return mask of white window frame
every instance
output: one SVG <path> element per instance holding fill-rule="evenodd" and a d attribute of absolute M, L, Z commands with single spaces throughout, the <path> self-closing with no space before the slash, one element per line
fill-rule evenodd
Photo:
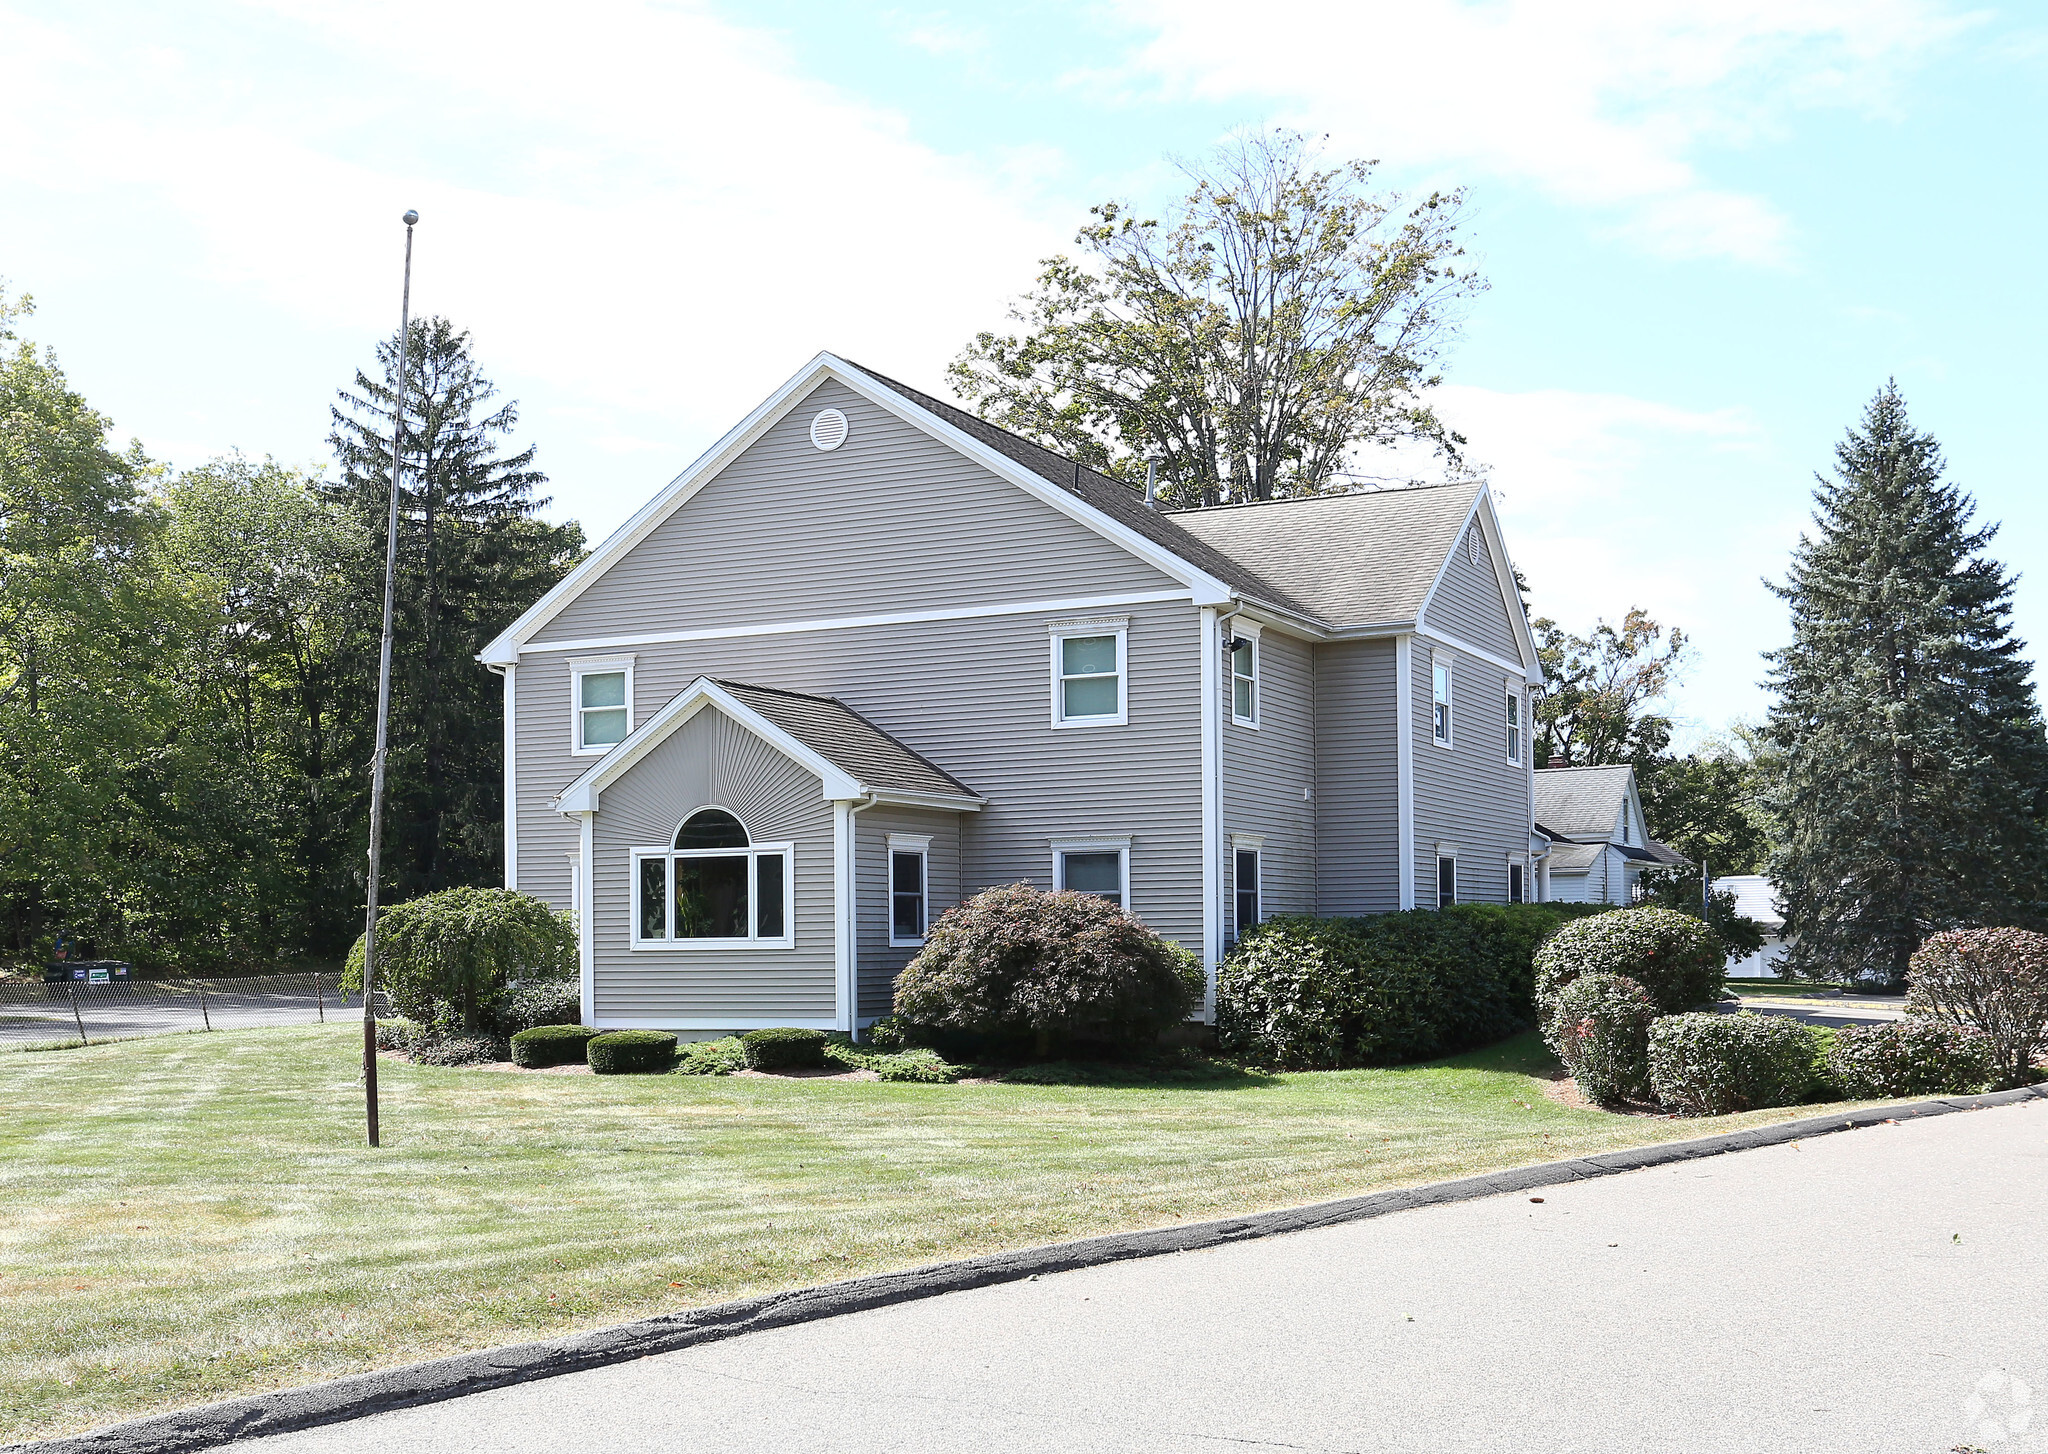
<path fill-rule="evenodd" d="M 1235 653 L 1230 653 L 1226 663 L 1227 689 L 1229 693 L 1231 722 L 1256 731 L 1260 728 L 1262 647 L 1260 628 L 1257 624 L 1232 621 L 1226 628 L 1232 636 L 1248 642 L 1252 668 L 1250 677 L 1240 676 L 1236 670 Z M 1251 708 L 1250 715 L 1240 715 L 1237 710 L 1237 685 L 1240 680 L 1248 683 Z"/>
<path fill-rule="evenodd" d="M 885 876 L 889 941 L 891 947 L 909 947 L 923 945 L 931 920 L 931 901 L 929 871 L 929 849 L 932 836 L 892 833 L 886 835 L 886 854 L 887 864 Z M 894 874 L 897 854 L 914 855 L 919 861 L 921 917 L 925 932 L 913 937 L 900 937 L 896 928 L 894 906 L 896 891 Z"/>
<path fill-rule="evenodd" d="M 1455 708 L 1455 685 L 1454 658 L 1446 653 L 1431 651 L 1430 658 L 1432 691 L 1431 696 L 1432 740 L 1437 747 L 1447 750 L 1453 750 L 1456 717 Z M 1437 681 L 1438 672 L 1442 674 L 1442 695 L 1438 696 Z M 1440 705 L 1443 710 L 1440 715 L 1437 709 Z"/>
<path fill-rule="evenodd" d="M 632 951 L 693 951 L 745 949 L 786 950 L 795 948 L 795 892 L 796 870 L 794 841 L 754 842 L 752 831 L 741 821 L 750 841 L 746 847 L 678 850 L 672 847 L 675 836 L 690 818 L 710 807 L 739 818 L 723 805 L 706 804 L 684 815 L 670 835 L 670 846 L 631 849 L 628 905 Z M 678 860 L 743 856 L 748 859 L 748 937 L 677 939 L 674 933 L 675 865 Z M 784 858 L 783 888 L 784 934 L 772 939 L 758 937 L 759 895 L 753 890 L 758 883 L 757 858 L 778 854 Z M 649 858 L 667 860 L 664 900 L 664 924 L 668 937 L 660 939 L 641 938 L 640 901 L 641 863 Z"/>
<path fill-rule="evenodd" d="M 1127 913 L 1131 912 L 1130 876 L 1131 836 L 1065 837 L 1050 839 L 1052 882 L 1056 891 L 1065 889 L 1065 858 L 1071 854 L 1116 852 L 1119 856 L 1120 907 Z"/>
<path fill-rule="evenodd" d="M 1522 761 L 1523 739 L 1526 735 L 1526 703 L 1518 683 L 1509 678 L 1504 684 L 1504 716 L 1506 731 L 1506 761 L 1511 765 L 1520 765 Z"/>
<path fill-rule="evenodd" d="M 1508 898 L 1510 904 L 1531 902 L 1531 879 L 1530 866 L 1523 855 L 1510 853 L 1507 857 Z M 1518 869 L 1521 876 L 1521 898 L 1516 898 L 1514 892 L 1514 879 Z"/>
<path fill-rule="evenodd" d="M 1440 909 L 1448 906 L 1444 903 L 1442 891 L 1442 864 L 1447 862 L 1451 863 L 1451 891 L 1449 904 L 1453 906 L 1460 902 L 1457 848 L 1455 844 L 1439 843 L 1436 849 L 1436 870 L 1433 891 L 1435 906 Z"/>
<path fill-rule="evenodd" d="M 1266 912 L 1263 891 L 1263 835 L 1233 834 L 1231 838 L 1231 924 L 1233 940 L 1241 938 L 1247 926 L 1241 922 L 1239 893 L 1243 890 L 1238 876 L 1239 862 L 1238 855 L 1248 853 L 1254 856 L 1255 864 L 1252 891 L 1255 902 L 1254 926 L 1263 921 Z"/>
<path fill-rule="evenodd" d="M 1079 729 L 1127 725 L 1130 694 L 1127 645 L 1129 617 L 1098 617 L 1050 622 L 1047 626 L 1050 642 L 1050 699 L 1049 703 L 1050 725 L 1055 729 Z M 1069 637 L 1113 636 L 1115 641 L 1118 708 L 1116 713 L 1068 718 L 1064 714 L 1063 642 Z"/>
<path fill-rule="evenodd" d="M 619 744 L 584 745 L 582 736 L 583 708 L 581 700 L 581 683 L 584 676 L 623 672 L 625 679 L 624 704 L 626 712 L 626 732 L 620 741 L 630 736 L 636 725 L 634 708 L 635 692 L 635 654 L 570 659 L 569 726 L 570 752 L 572 756 L 602 756 Z"/>

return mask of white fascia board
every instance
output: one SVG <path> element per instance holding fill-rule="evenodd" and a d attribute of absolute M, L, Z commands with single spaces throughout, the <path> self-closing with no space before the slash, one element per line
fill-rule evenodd
<path fill-rule="evenodd" d="M 892 789 L 873 789 L 870 794 L 873 802 L 881 805 L 949 811 L 979 811 L 986 806 L 987 799 L 974 795 L 960 795 Z"/>
<path fill-rule="evenodd" d="M 597 812 L 601 790 L 634 766 L 671 733 L 707 705 L 713 705 L 787 757 L 820 776 L 824 799 L 835 801 L 863 798 L 867 792 L 855 778 L 703 676 L 665 705 L 564 790 L 556 801 L 557 810 L 567 815 Z"/>
<path fill-rule="evenodd" d="M 830 354 L 821 354 L 828 370 L 837 380 L 865 398 L 969 458 L 1194 590 L 1196 604 L 1223 604 L 1232 598 L 1228 586 L 1169 550 L 1125 526 L 1072 493 L 1048 481 Z"/>
<path fill-rule="evenodd" d="M 1197 601 L 1225 601 L 1230 593 L 1222 583 L 1068 492 L 1043 479 L 896 393 L 828 352 L 820 352 L 649 501 L 562 580 L 479 653 L 478 660 L 490 665 L 517 661 L 520 648 L 616 562 L 654 530 L 704 484 L 782 418 L 822 380 L 830 378 L 1083 524 L 1196 592 Z"/>
<path fill-rule="evenodd" d="M 1504 664 L 1500 658 L 1488 657 L 1510 670 L 1522 672 L 1530 685 L 1541 687 L 1545 680 L 1534 638 L 1521 603 L 1491 495 L 1490 486 L 1481 485 L 1476 494 L 1416 613 L 1414 629 L 1420 634 L 1438 639 L 1427 624 L 1427 613 L 1456 555 L 1457 548 L 1475 519 L 1479 524 L 1502 600 L 1512 622 L 1518 647 L 1525 658 L 1520 663 Z"/>
<path fill-rule="evenodd" d="M 1522 676 L 1525 671 L 1523 664 L 1498 655 L 1463 639 L 1432 628 L 1420 628 L 1413 633 L 1422 640 L 1476 660 L 1484 661 L 1512 676 Z"/>

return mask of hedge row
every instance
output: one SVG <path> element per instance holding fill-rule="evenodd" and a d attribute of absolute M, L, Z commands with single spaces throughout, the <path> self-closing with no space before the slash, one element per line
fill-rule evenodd
<path fill-rule="evenodd" d="M 1496 1041 L 1529 1025 L 1534 1019 L 1535 954 L 1545 938 L 1572 919 L 1600 912 L 1597 907 L 1554 904 L 1469 905 L 1342 919 L 1277 917 L 1246 933 L 1222 967 L 1217 990 L 1217 1035 L 1224 1051 L 1273 1065 L 1309 1069 L 1391 1064 L 1451 1053 Z"/>

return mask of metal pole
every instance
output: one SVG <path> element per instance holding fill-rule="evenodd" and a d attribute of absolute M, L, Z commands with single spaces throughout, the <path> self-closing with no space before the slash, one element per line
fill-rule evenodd
<path fill-rule="evenodd" d="M 321 973 L 317 969 L 314 976 L 316 989 L 316 1008 L 319 1022 L 324 1024 L 324 992 Z"/>
<path fill-rule="evenodd" d="M 86 1034 L 79 1008 L 75 987 L 69 987 L 69 994 L 80 1038 L 81 1045 L 89 1045 L 89 1040 Z"/>
<path fill-rule="evenodd" d="M 405 408 L 409 335 L 409 299 L 413 230 L 418 220 L 417 211 L 407 210 L 402 219 L 406 227 L 399 358 L 392 416 L 393 439 L 375 741 L 372 770 L 368 855 L 368 877 L 363 974 L 363 1045 L 367 1144 L 374 1148 L 380 1144 L 374 999 L 376 941 L 392 664 L 395 582 L 399 524 L 402 434 Z"/>
<path fill-rule="evenodd" d="M 204 1029 L 210 1033 L 211 1028 L 205 989 L 203 983 L 198 986 L 198 992 Z"/>

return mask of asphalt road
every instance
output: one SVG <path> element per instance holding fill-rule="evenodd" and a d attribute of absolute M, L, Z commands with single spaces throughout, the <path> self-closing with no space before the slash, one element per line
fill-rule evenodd
<path fill-rule="evenodd" d="M 1364 1223 L 1053 1276 L 748 1336 L 618 1366 L 235 1446 L 246 1454 L 476 1450 L 552 1454 L 573 1446 L 629 1454 L 931 1451 L 935 1454 L 1305 1450 L 1531 1454 L 1703 1451 L 1932 1454 L 1972 1446 L 2002 1454 L 2048 1449 L 2048 1103 L 2036 1102 L 1853 1132 L 1513 1196 L 1404 1212 Z"/>

